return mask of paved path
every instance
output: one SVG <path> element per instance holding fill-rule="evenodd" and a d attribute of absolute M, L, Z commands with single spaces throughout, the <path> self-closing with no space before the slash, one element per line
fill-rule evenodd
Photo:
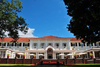
<path fill-rule="evenodd" d="M 56 66 L 58 65 L 37 65 L 37 67 L 64 67 L 62 65 Z"/>

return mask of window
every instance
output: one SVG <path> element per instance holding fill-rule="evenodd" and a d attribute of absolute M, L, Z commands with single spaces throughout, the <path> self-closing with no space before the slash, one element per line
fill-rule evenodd
<path fill-rule="evenodd" d="M 87 43 L 87 46 L 89 46 L 89 43 Z"/>
<path fill-rule="evenodd" d="M 99 43 L 96 43 L 96 46 L 99 47 Z"/>
<path fill-rule="evenodd" d="M 25 48 L 29 47 L 29 43 L 23 43 L 23 45 Z"/>
<path fill-rule="evenodd" d="M 49 42 L 49 46 L 52 46 L 51 42 L 50 44 Z"/>
<path fill-rule="evenodd" d="M 56 47 L 59 48 L 59 44 L 57 43 L 56 42 Z"/>
<path fill-rule="evenodd" d="M 63 47 L 66 48 L 66 43 L 63 43 Z"/>
<path fill-rule="evenodd" d="M 71 43 L 71 46 L 76 46 L 76 44 L 75 43 Z"/>
<path fill-rule="evenodd" d="M 8 45 L 10 49 L 12 47 L 12 43 L 10 43 Z"/>
<path fill-rule="evenodd" d="M 44 48 L 44 43 L 41 43 L 41 48 Z"/>
<path fill-rule="evenodd" d="M 37 44 L 38 43 L 34 43 L 34 48 L 36 48 Z"/>
<path fill-rule="evenodd" d="M 18 49 L 21 45 L 21 43 L 18 43 L 16 45 Z"/>
<path fill-rule="evenodd" d="M 100 47 L 100 43 L 99 41 L 99 45 Z"/>
<path fill-rule="evenodd" d="M 71 43 L 71 47 L 72 45 L 75 49 L 76 43 Z"/>
<path fill-rule="evenodd" d="M 2 48 L 3 47 L 6 46 L 6 43 L 1 43 Z"/>
<path fill-rule="evenodd" d="M 5 57 L 5 51 L 0 51 L 0 57 L 3 58 Z"/>
<path fill-rule="evenodd" d="M 82 43 L 80 43 L 80 46 L 83 47 L 85 45 Z"/>

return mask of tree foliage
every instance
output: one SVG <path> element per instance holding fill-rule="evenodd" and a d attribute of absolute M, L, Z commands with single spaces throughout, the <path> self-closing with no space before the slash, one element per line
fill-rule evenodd
<path fill-rule="evenodd" d="M 19 38 L 18 31 L 20 31 L 26 34 L 28 29 L 27 27 L 27 23 L 25 23 L 25 19 L 20 16 L 20 18 L 17 13 L 21 12 L 21 10 L 23 7 L 21 5 L 21 1 L 19 0 L 11 0 L 11 2 L 6 0 L 0 0 L 0 38 L 2 38 L 6 37 L 5 32 L 8 32 L 8 36 L 14 39 L 15 40 L 17 40 Z"/>
<path fill-rule="evenodd" d="M 68 8 L 67 12 L 68 12 L 67 14 L 73 18 L 70 20 L 70 24 L 68 24 L 68 27 L 67 27 L 70 32 L 74 34 L 74 37 L 75 35 L 77 39 L 82 39 L 82 42 L 94 43 L 98 41 L 100 41 L 100 0 L 64 0 L 67 10 Z"/>

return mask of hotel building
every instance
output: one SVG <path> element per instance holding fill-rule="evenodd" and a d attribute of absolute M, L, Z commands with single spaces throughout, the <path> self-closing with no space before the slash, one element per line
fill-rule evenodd
<path fill-rule="evenodd" d="M 72 37 L 73 38 L 67 37 L 61 37 L 53 36 L 49 35 L 51 36 L 37 37 L 20 37 L 17 42 L 16 44 L 11 42 L 14 39 L 7 37 L 3 38 L 5 39 L 0 40 L 0 57 L 3 58 L 7 58 L 8 53 L 11 56 L 8 58 L 15 58 L 15 57 L 19 58 L 23 58 L 23 54 L 25 54 L 25 58 L 28 59 L 32 58 L 34 56 L 32 55 L 33 53 L 36 57 L 36 59 L 40 59 L 38 58 L 43 57 L 45 59 L 55 59 L 59 57 L 60 59 L 64 59 L 64 55 L 67 55 L 68 58 L 74 58 L 74 54 L 77 54 L 78 57 L 78 58 L 82 58 L 83 55 L 78 55 L 80 53 L 86 53 L 84 54 L 85 58 L 89 58 L 90 56 L 90 51 L 93 55 L 93 58 L 97 58 L 100 57 L 100 42 L 95 43 L 91 44 L 86 43 L 82 43 L 81 40 L 77 40 L 76 38 Z M 59 55 L 62 54 L 61 56 Z"/>

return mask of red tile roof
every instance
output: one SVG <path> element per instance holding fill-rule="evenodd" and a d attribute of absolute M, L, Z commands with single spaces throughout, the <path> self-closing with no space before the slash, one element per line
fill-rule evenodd
<path fill-rule="evenodd" d="M 34 38 L 36 37 L 18 37 L 20 38 L 16 41 L 29 41 L 29 39 Z M 5 38 L 1 40 L 0 38 L 0 41 L 12 41 L 13 39 L 9 37 L 5 37 Z"/>
<path fill-rule="evenodd" d="M 34 39 L 71 39 L 71 41 L 81 41 L 79 38 L 78 40 L 74 37 L 59 37 L 50 35 L 48 36 L 41 37 L 35 38 L 31 38 Z"/>
<path fill-rule="evenodd" d="M 50 36 L 38 37 L 21 37 L 16 41 L 29 41 L 29 39 L 70 39 L 72 41 L 81 41 L 79 38 L 78 40 L 74 37 L 60 37 L 54 36 L 48 35 Z M 12 41 L 13 39 L 9 37 L 6 37 L 2 40 L 0 38 L 0 41 L 8 41 Z"/>
<path fill-rule="evenodd" d="M 77 40 L 77 38 L 71 38 L 71 41 L 82 41 L 79 39 Z"/>

